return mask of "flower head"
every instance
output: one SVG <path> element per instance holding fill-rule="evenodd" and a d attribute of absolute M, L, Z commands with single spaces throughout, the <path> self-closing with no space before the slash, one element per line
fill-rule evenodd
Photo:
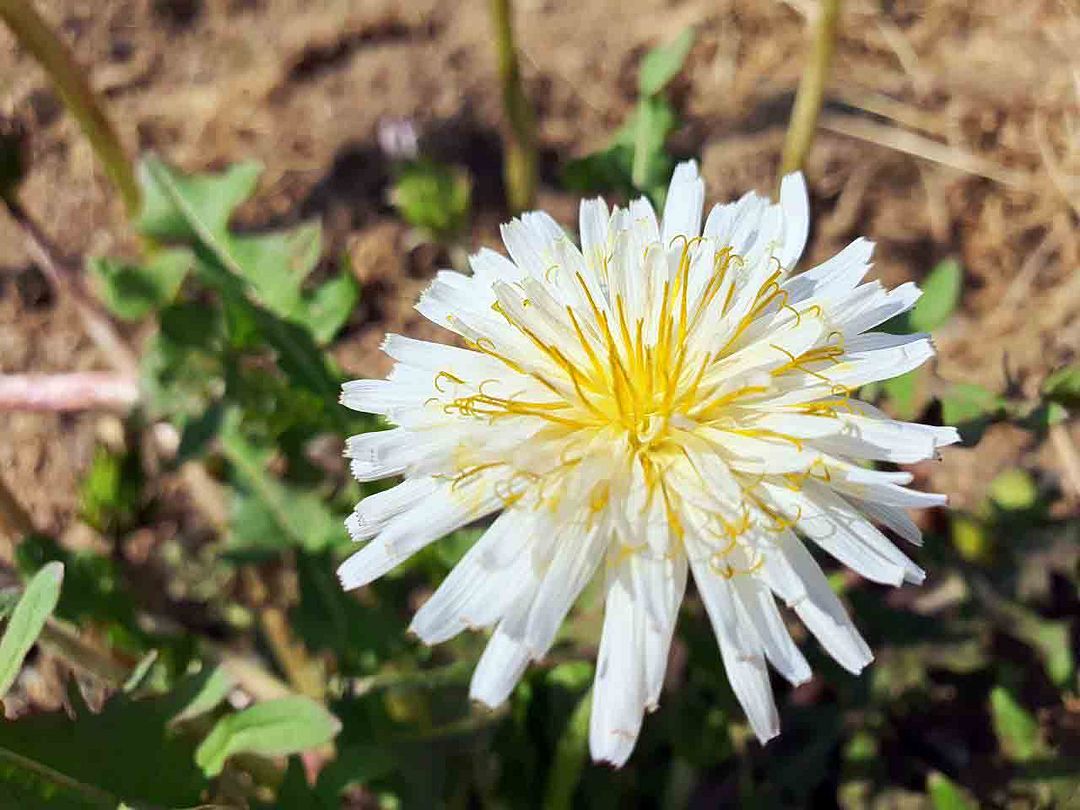
<path fill-rule="evenodd" d="M 383 348 L 397 363 L 386 380 L 347 382 L 342 401 L 352 408 L 386 416 L 396 428 L 352 437 L 346 452 L 360 481 L 403 474 L 404 482 L 363 500 L 346 523 L 354 540 L 369 542 L 338 570 L 345 588 L 364 586 L 449 531 L 490 515 L 499 514 L 413 619 L 411 629 L 431 645 L 469 628 L 494 628 L 472 679 L 471 697 L 493 706 L 505 700 L 529 663 L 545 655 L 576 598 L 594 575 L 604 578 L 605 612 L 596 670 L 590 737 L 593 758 L 621 765 L 633 749 L 645 711 L 657 707 L 676 618 L 690 572 L 712 623 L 729 682 L 762 742 L 780 732 L 765 662 L 795 685 L 810 678 L 810 668 L 786 630 L 776 597 L 792 609 L 832 657 L 857 674 L 873 657 L 807 547 L 814 545 L 873 582 L 921 582 L 924 573 L 870 521 L 915 544 L 921 535 L 904 508 L 940 505 L 945 497 L 906 489 L 910 473 L 877 471 L 865 461 L 915 462 L 958 440 L 955 430 L 894 421 L 852 395 L 861 385 L 911 371 L 934 354 L 928 335 L 897 336 L 869 330 L 913 306 L 920 292 L 910 282 L 888 292 L 877 282 L 861 283 L 870 266 L 871 244 L 861 238 L 820 266 L 792 276 L 808 234 L 808 197 L 800 174 L 785 177 L 777 205 L 753 193 L 711 210 L 702 228 L 704 186 L 693 161 L 676 168 L 660 222 L 645 198 L 613 211 L 600 199 L 581 203 L 580 247 L 545 213 L 528 213 L 502 228 L 509 259 L 487 249 L 472 257 L 472 275 L 442 271 L 417 305 L 422 315 L 458 334 L 463 348 L 389 335 Z"/>

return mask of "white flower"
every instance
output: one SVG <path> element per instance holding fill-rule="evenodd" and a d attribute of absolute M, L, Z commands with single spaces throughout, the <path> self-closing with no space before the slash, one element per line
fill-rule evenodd
<path fill-rule="evenodd" d="M 612 211 L 599 199 L 581 203 L 579 249 L 547 214 L 533 211 L 502 227 L 510 260 L 486 248 L 471 258 L 472 276 L 443 270 L 416 306 L 424 316 L 458 334 L 467 349 L 388 335 L 383 349 L 398 362 L 386 380 L 351 381 L 343 387 L 344 405 L 387 417 L 397 428 L 351 437 L 346 451 L 361 482 L 403 474 L 403 483 L 363 500 L 346 523 L 354 540 L 369 542 L 338 569 L 345 588 L 365 586 L 446 533 L 491 514 L 499 515 L 416 615 L 410 629 L 432 645 L 469 628 L 495 628 L 470 684 L 473 698 L 493 707 L 507 698 L 529 662 L 545 656 L 575 599 L 598 571 L 605 581 L 605 614 L 596 670 L 590 737 L 592 757 L 620 765 L 630 756 L 645 712 L 658 706 L 673 629 L 690 571 L 711 620 L 728 679 L 760 741 L 780 733 L 766 662 L 794 685 L 808 680 L 811 670 L 785 628 L 774 594 L 790 607 L 833 658 L 857 674 L 873 657 L 803 541 L 816 546 L 871 581 L 893 585 L 922 582 L 924 573 L 869 520 L 918 545 L 921 533 L 903 510 L 944 504 L 944 497 L 905 489 L 910 473 L 874 470 L 866 461 L 915 463 L 958 439 L 954 429 L 896 422 L 852 395 L 862 385 L 911 371 L 934 354 L 928 335 L 899 336 L 868 331 L 914 305 L 920 291 L 910 282 L 888 292 L 878 282 L 860 283 L 870 268 L 871 243 L 859 238 L 831 260 L 798 275 L 790 275 L 808 236 L 808 199 L 799 174 L 784 178 L 778 206 L 753 193 L 712 210 L 701 228 L 704 187 L 695 162 L 676 168 L 660 223 L 645 198 Z"/>

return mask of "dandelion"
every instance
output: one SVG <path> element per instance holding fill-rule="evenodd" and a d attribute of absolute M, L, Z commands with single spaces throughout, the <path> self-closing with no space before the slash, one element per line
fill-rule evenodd
<path fill-rule="evenodd" d="M 353 472 L 361 482 L 401 475 L 403 483 L 362 500 L 346 523 L 353 540 L 369 542 L 338 569 L 344 588 L 366 586 L 433 541 L 482 517 L 498 515 L 416 615 L 410 629 L 429 645 L 443 642 L 466 628 L 494 629 L 471 681 L 471 697 L 492 707 L 506 700 L 529 663 L 545 656 L 571 606 L 594 576 L 602 577 L 605 603 L 594 688 L 589 744 L 594 758 L 621 766 L 633 749 L 645 712 L 657 708 L 675 622 L 690 573 L 711 621 L 729 682 L 762 743 L 780 732 L 766 661 L 793 685 L 809 679 L 810 667 L 787 631 L 776 598 L 792 609 L 830 655 L 855 674 L 873 657 L 807 546 L 816 546 L 867 579 L 896 586 L 923 581 L 924 574 L 874 523 L 917 545 L 921 534 L 904 509 L 941 505 L 945 497 L 906 489 L 910 473 L 876 470 L 869 462 L 912 463 L 958 440 L 955 430 L 894 421 L 853 395 L 862 385 L 912 371 L 934 354 L 929 336 L 876 333 L 873 328 L 912 307 L 920 293 L 910 282 L 890 291 L 865 278 L 873 245 L 861 238 L 818 267 L 791 275 L 808 235 L 808 199 L 801 174 L 785 177 L 777 205 L 753 193 L 711 210 L 702 228 L 704 186 L 693 161 L 676 168 L 660 221 L 645 198 L 611 211 L 601 199 L 581 203 L 579 248 L 546 213 L 530 212 L 502 227 L 509 259 L 486 248 L 471 258 L 472 275 L 442 271 L 416 305 L 421 314 L 457 334 L 463 347 L 388 335 L 383 349 L 397 362 L 387 379 L 346 382 L 341 400 L 351 408 L 385 416 L 396 428 L 352 437 L 347 444 Z"/>

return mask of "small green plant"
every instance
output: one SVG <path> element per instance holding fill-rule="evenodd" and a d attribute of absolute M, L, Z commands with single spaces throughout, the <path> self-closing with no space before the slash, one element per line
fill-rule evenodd
<path fill-rule="evenodd" d="M 417 229 L 422 237 L 437 242 L 452 243 L 463 237 L 469 218 L 472 182 L 467 172 L 463 168 L 449 166 L 424 158 L 403 162 L 396 168 L 394 181 L 390 194 L 390 201 L 408 224 Z"/>
<path fill-rule="evenodd" d="M 664 94 L 665 89 L 681 70 L 694 41 L 694 30 L 688 27 L 671 43 L 656 48 L 644 56 L 639 69 L 638 84 L 639 96 L 631 116 L 615 134 L 611 144 L 605 149 L 568 162 L 563 171 L 563 183 L 570 190 L 587 193 L 609 190 L 628 196 L 637 193 L 646 193 L 656 205 L 660 207 L 676 160 L 666 149 L 667 138 L 678 128 L 679 120 L 676 111 Z"/>

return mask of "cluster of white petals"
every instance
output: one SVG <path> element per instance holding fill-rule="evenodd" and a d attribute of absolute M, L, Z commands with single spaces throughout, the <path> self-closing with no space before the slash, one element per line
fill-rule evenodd
<path fill-rule="evenodd" d="M 695 163 L 676 168 L 660 221 L 645 198 L 613 211 L 600 199 L 581 203 L 579 248 L 546 213 L 530 212 L 502 227 L 508 258 L 486 249 L 471 258 L 472 275 L 442 271 L 417 304 L 421 314 L 459 335 L 461 347 L 389 335 L 383 348 L 397 362 L 386 380 L 357 380 L 343 386 L 344 405 L 386 417 L 396 427 L 350 438 L 347 453 L 359 481 L 404 475 L 403 483 L 364 499 L 346 523 L 354 541 L 367 543 L 338 570 L 345 588 L 365 586 L 446 533 L 488 516 L 498 515 L 415 617 L 411 629 L 430 645 L 470 628 L 493 628 L 471 684 L 471 697 L 493 707 L 506 699 L 528 665 L 548 652 L 567 613 L 590 580 L 602 576 L 606 605 L 595 676 L 590 742 L 593 758 L 621 765 L 632 751 L 645 713 L 658 705 L 678 609 L 691 573 L 716 635 L 729 682 L 758 738 L 765 742 L 780 731 L 766 662 L 793 685 L 808 680 L 811 669 L 787 631 L 777 599 L 793 611 L 833 659 L 857 674 L 873 657 L 807 546 L 815 546 L 870 581 L 895 585 L 923 580 L 923 573 L 875 524 L 916 545 L 921 533 L 904 510 L 940 505 L 945 497 L 906 489 L 910 473 L 876 470 L 869 462 L 916 463 L 958 439 L 954 429 L 897 422 L 853 396 L 861 386 L 911 371 L 934 354 L 927 334 L 897 336 L 871 330 L 914 305 L 920 291 L 910 282 L 890 291 L 864 279 L 870 267 L 871 243 L 860 238 L 823 265 L 792 275 L 808 235 L 808 199 L 801 175 L 785 177 L 778 205 L 754 193 L 711 209 L 702 227 L 704 188 Z"/>

